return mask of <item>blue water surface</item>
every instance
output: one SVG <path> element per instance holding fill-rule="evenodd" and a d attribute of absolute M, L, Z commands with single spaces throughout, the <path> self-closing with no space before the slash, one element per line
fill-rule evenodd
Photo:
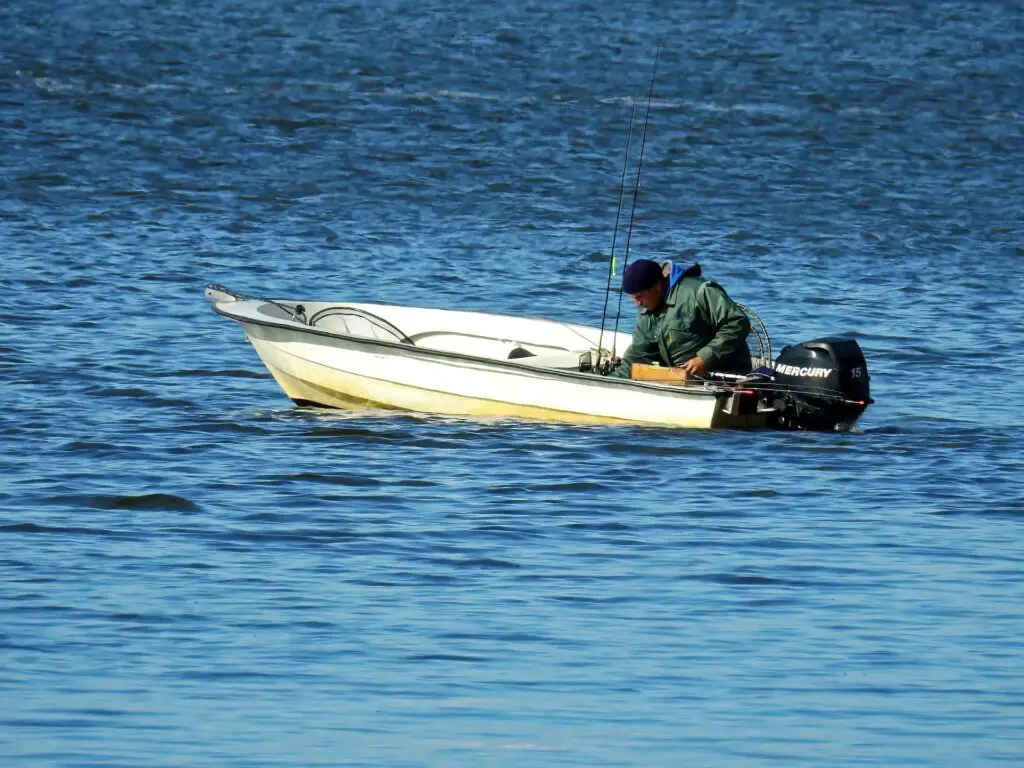
<path fill-rule="evenodd" d="M 0 5 L 0 246 L 0 394 L 0 759 L 13 768 L 44 766 L 995 766 L 1024 764 L 1023 400 L 1024 18 L 1018 2 L 865 2 L 491 3 L 23 0 Z M 852 434 L 700 432 L 631 427 L 587 427 L 294 408 L 232 324 L 212 312 L 201 291 L 211 281 L 251 295 L 457 307 L 599 324 L 629 126 L 636 105 L 629 180 L 645 147 L 629 257 L 694 260 L 765 319 L 776 346 L 828 334 L 852 335 L 866 350 L 875 402 Z M 642 134 L 655 50 L 658 58 L 645 141 Z M 622 265 L 632 189 L 616 245 Z"/>

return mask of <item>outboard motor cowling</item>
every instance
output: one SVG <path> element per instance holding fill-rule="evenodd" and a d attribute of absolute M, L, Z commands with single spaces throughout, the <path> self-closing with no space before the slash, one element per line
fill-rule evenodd
<path fill-rule="evenodd" d="M 872 401 L 869 395 L 869 377 L 864 356 L 856 340 L 828 337 L 802 343 L 783 348 L 775 362 L 773 380 L 778 414 L 776 427 L 821 430 L 833 430 L 852 425 Z"/>

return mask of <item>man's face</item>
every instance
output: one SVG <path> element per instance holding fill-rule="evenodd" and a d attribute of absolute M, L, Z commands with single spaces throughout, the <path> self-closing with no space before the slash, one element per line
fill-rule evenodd
<path fill-rule="evenodd" d="M 660 305 L 662 297 L 662 283 L 659 281 L 647 289 L 635 294 L 629 294 L 631 298 L 637 306 L 648 311 L 656 310 Z"/>

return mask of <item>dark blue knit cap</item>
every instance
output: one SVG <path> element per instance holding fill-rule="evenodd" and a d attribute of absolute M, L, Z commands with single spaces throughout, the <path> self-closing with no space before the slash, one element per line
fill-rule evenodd
<path fill-rule="evenodd" d="M 623 275 L 622 288 L 623 292 L 630 295 L 639 293 L 651 287 L 661 280 L 663 276 L 662 266 L 654 261 L 646 259 L 640 259 L 628 265 Z"/>

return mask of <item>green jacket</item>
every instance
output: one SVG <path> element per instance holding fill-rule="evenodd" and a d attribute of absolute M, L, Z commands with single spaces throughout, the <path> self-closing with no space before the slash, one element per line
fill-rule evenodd
<path fill-rule="evenodd" d="M 751 369 L 750 355 L 746 342 L 751 326 L 748 317 L 719 284 L 701 277 L 699 265 L 685 271 L 673 264 L 667 293 L 660 307 L 654 311 L 640 310 L 630 346 L 623 356 L 620 364 L 610 375 L 621 378 L 630 378 L 631 363 L 658 363 L 677 368 L 695 356 L 700 356 L 709 371 L 748 373 Z"/>

